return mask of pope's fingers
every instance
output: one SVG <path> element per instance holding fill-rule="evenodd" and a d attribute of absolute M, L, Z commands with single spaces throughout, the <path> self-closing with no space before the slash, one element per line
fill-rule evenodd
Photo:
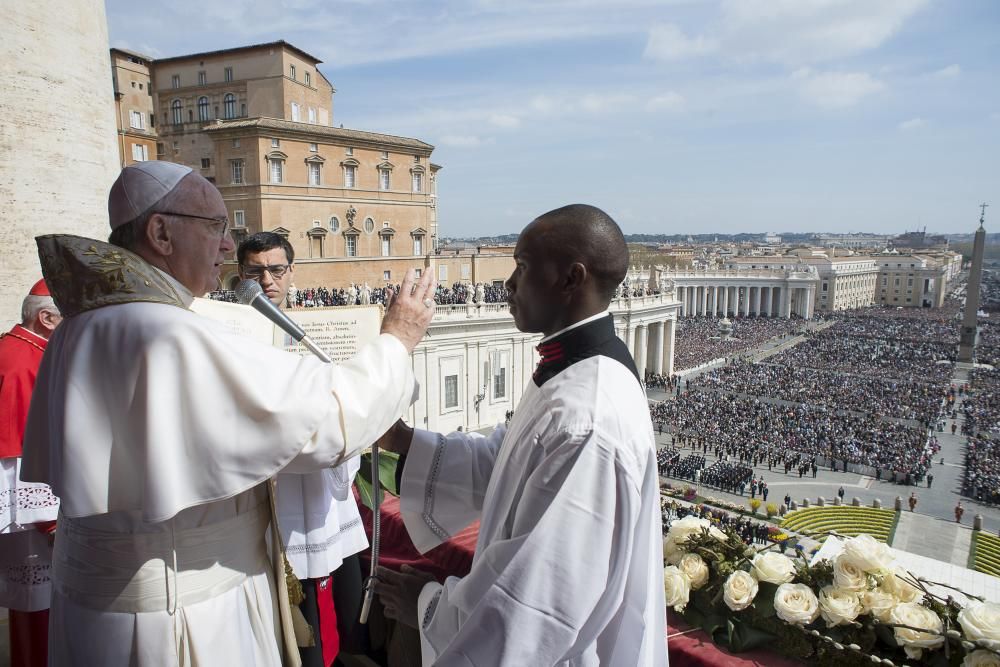
<path fill-rule="evenodd" d="M 407 270 L 407 271 L 402 282 L 398 296 L 401 298 L 409 297 L 413 289 L 416 278 L 415 277 L 415 270 L 411 268 Z"/>

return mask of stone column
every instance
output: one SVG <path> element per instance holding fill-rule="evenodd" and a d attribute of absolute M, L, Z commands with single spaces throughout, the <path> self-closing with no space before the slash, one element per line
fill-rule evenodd
<path fill-rule="evenodd" d="M 803 318 L 807 319 L 811 319 L 814 311 L 814 289 L 805 289 L 805 301 Z"/>
<path fill-rule="evenodd" d="M 701 289 L 700 311 L 699 315 L 706 316 L 708 313 L 708 287 L 704 285 Z"/>
<path fill-rule="evenodd" d="M 641 378 L 643 378 L 646 369 L 647 355 L 647 329 L 646 325 L 637 325 L 635 328 L 635 350 L 633 356 Z"/>
<path fill-rule="evenodd" d="M 653 361 L 651 370 L 655 373 L 662 373 L 664 363 L 663 354 L 664 356 L 665 322 L 661 322 L 653 324 Z"/>
<path fill-rule="evenodd" d="M 723 317 L 728 317 L 729 296 L 730 288 L 729 286 L 726 286 L 721 289 L 723 289 L 722 298 L 722 309 L 721 307 Z"/>
<path fill-rule="evenodd" d="M 772 300 L 774 287 L 770 286 L 766 288 L 766 297 L 764 309 L 767 316 L 770 317 L 772 316 Z"/>
<path fill-rule="evenodd" d="M 781 316 L 786 319 L 791 318 L 791 289 L 787 283 L 781 287 Z"/>
<path fill-rule="evenodd" d="M 674 363 L 674 346 L 676 330 L 676 320 L 671 318 L 664 322 L 664 343 L 662 373 L 668 375 L 673 375 Z"/>
<path fill-rule="evenodd" d="M 713 317 L 718 315 L 719 295 L 719 287 L 714 285 L 711 289 L 711 314 Z"/>
<path fill-rule="evenodd" d="M 0 56 L 0 73 L 5 88 L 0 96 L 0 199 L 3 203 L 3 219 L 0 234 L 4 255 L 0 268 L 0 332 L 19 321 L 21 304 L 30 287 L 42 276 L 34 237 L 44 234 L 70 234 L 104 240 L 109 235 L 107 193 L 119 170 L 114 95 L 110 61 L 105 3 L 101 0 L 80 0 L 73 2 L 5 2 L 0 5 L 0 22 L 4 27 Z"/>
<path fill-rule="evenodd" d="M 750 306 L 751 288 L 748 284 L 744 289 L 743 314 L 745 317 L 749 317 L 750 313 Z"/>

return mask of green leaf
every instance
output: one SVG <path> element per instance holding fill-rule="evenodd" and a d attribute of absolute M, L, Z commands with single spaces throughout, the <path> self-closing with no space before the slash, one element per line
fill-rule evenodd
<path fill-rule="evenodd" d="M 895 638 L 894 631 L 891 627 L 880 623 L 875 626 L 875 633 L 879 640 L 886 645 L 898 649 L 899 645 Z"/>
<path fill-rule="evenodd" d="M 745 622 L 739 619 L 731 618 L 728 623 L 729 635 L 729 647 L 734 652 L 740 652 L 749 650 L 772 643 L 778 639 L 777 635 L 756 628 Z"/>
<path fill-rule="evenodd" d="M 399 459 L 398 455 L 392 452 L 379 451 L 379 478 L 380 486 L 378 499 L 383 500 L 382 489 L 388 491 L 394 495 L 398 495 L 395 477 Z M 372 492 L 371 457 L 370 452 L 361 456 L 361 466 L 355 481 L 363 504 L 371 510 L 374 506 Z"/>
<path fill-rule="evenodd" d="M 776 615 L 774 607 L 774 597 L 778 587 L 775 583 L 761 582 L 758 586 L 758 593 L 753 602 L 753 607 L 755 611 L 755 615 L 760 618 L 768 618 Z"/>

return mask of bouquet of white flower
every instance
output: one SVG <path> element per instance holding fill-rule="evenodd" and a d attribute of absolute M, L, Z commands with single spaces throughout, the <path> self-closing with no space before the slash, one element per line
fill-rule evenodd
<path fill-rule="evenodd" d="M 794 559 L 777 550 L 777 545 L 757 549 L 747 546 L 734 532 L 721 530 L 708 520 L 691 516 L 674 522 L 664 538 L 666 604 L 691 624 L 700 627 L 718 643 L 736 651 L 764 645 L 790 656 L 823 665 L 917 664 L 938 667 L 1000 667 L 1000 605 L 965 594 L 972 602 L 962 607 L 951 597 L 943 598 L 929 591 L 926 582 L 897 567 L 890 548 L 865 534 L 847 540 L 837 558 L 810 565 L 799 548 L 793 546 Z"/>

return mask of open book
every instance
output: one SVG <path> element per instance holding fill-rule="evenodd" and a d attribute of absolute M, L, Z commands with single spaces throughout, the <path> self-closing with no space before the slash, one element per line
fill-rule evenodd
<path fill-rule="evenodd" d="M 364 345 L 379 335 L 383 308 L 380 304 L 368 306 L 319 308 L 289 310 L 283 311 L 305 331 L 315 344 L 326 352 L 335 363 L 350 359 Z M 226 325 L 235 333 L 292 352 L 311 354 L 305 347 L 299 344 L 264 316 L 249 306 L 200 298 L 196 298 L 191 307 L 192 311 Z"/>

